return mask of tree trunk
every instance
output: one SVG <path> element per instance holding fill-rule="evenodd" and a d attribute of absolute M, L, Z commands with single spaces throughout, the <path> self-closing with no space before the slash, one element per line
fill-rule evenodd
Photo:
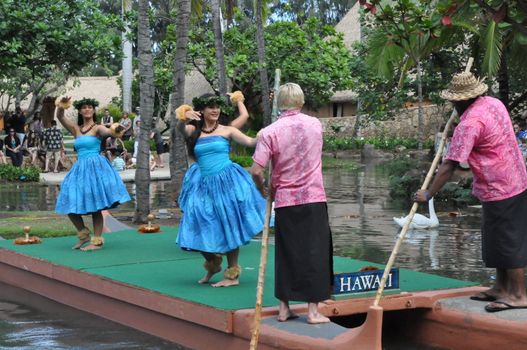
<path fill-rule="evenodd" d="M 423 108 L 422 103 L 423 105 L 422 86 L 422 66 L 421 61 L 419 58 L 417 61 L 417 77 L 418 99 L 418 150 L 422 151 L 423 147 Z"/>
<path fill-rule="evenodd" d="M 177 30 L 176 43 L 176 52 L 174 60 L 173 89 L 169 99 L 169 104 L 167 108 L 170 114 L 170 169 L 173 199 L 174 203 L 178 197 L 184 173 L 187 168 L 187 164 L 185 143 L 182 135 L 178 131 L 176 127 L 177 121 L 175 115 L 175 108 L 184 103 L 185 89 L 185 68 L 188 39 L 189 24 L 191 8 L 191 0 L 177 0 L 177 11 L 176 26 Z"/>
<path fill-rule="evenodd" d="M 132 49 L 132 44 L 128 38 L 131 32 L 130 26 L 128 21 L 124 20 L 124 17 L 126 13 L 132 10 L 132 0 L 122 0 L 122 10 L 123 18 L 125 25 L 125 30 L 122 34 L 123 49 L 122 70 L 122 95 L 123 111 L 128 113 L 132 111 L 132 81 L 133 77 L 132 66 L 132 60 L 133 56 Z"/>
<path fill-rule="evenodd" d="M 227 81 L 225 64 L 223 43 L 220 13 L 220 4 L 219 0 L 211 0 L 212 14 L 215 42 L 216 57 L 217 63 L 218 85 L 219 92 L 221 96 L 225 96 L 227 92 Z"/>
<path fill-rule="evenodd" d="M 264 126 L 270 125 L 271 121 L 271 111 L 269 101 L 269 82 L 266 64 L 265 63 L 265 41 L 264 37 L 263 12 L 264 0 L 257 0 L 256 3 L 256 37 L 258 48 L 258 57 L 260 80 L 262 95 L 263 115 Z"/>
<path fill-rule="evenodd" d="M 509 106 L 509 81 L 507 61 L 507 50 L 503 50 L 501 60 L 500 66 L 496 78 L 499 85 L 499 89 L 498 94 L 499 98 L 506 108 L 510 111 Z"/>
<path fill-rule="evenodd" d="M 152 118 L 155 94 L 153 65 L 152 54 L 152 47 L 150 35 L 149 12 L 149 0 L 139 0 L 138 23 L 138 56 L 139 60 L 140 94 L 141 120 L 139 135 L 138 150 L 135 176 L 136 194 L 136 205 L 134 219 L 134 223 L 143 223 L 147 221 L 147 216 L 150 212 L 150 152 L 149 137 L 152 127 Z"/>

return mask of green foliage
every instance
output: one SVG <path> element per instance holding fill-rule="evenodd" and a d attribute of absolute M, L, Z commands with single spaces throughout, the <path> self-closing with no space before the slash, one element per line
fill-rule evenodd
<path fill-rule="evenodd" d="M 132 154 L 134 149 L 134 140 L 123 140 L 123 143 L 126 149 L 129 154 Z"/>
<path fill-rule="evenodd" d="M 443 187 L 440 192 L 437 193 L 435 197 L 439 200 L 444 200 L 446 201 L 451 200 L 455 202 L 459 205 L 473 205 L 480 204 L 480 202 L 477 198 L 472 195 L 471 181 L 464 184 L 460 184 L 451 182 L 447 183 Z"/>
<path fill-rule="evenodd" d="M 266 59 L 269 77 L 274 77 L 274 70 L 280 67 L 282 74 L 282 81 L 294 81 L 302 86 L 309 106 L 316 108 L 328 102 L 333 93 L 338 90 L 345 90 L 351 87 L 349 63 L 350 53 L 345 46 L 341 34 L 337 34 L 333 28 L 323 25 L 312 17 L 301 26 L 295 23 L 279 21 L 265 27 Z M 234 26 L 224 31 L 225 58 L 227 74 L 231 80 L 234 90 L 241 90 L 244 94 L 250 111 L 259 111 L 261 88 L 255 83 L 259 80 L 258 69 L 257 49 L 255 41 L 255 27 L 251 24 L 246 26 Z M 205 25 L 191 30 L 188 51 L 189 61 L 201 71 L 212 86 L 216 86 L 216 76 L 215 53 L 212 31 Z"/>
<path fill-rule="evenodd" d="M 107 108 L 115 123 L 116 122 L 117 122 L 121 119 L 122 113 L 122 108 L 118 105 L 113 103 L 109 103 L 105 108 L 99 108 L 97 111 L 97 119 L 101 121 L 104 114 L 104 110 Z"/>
<path fill-rule="evenodd" d="M 408 173 L 412 170 L 416 168 L 418 162 L 414 159 L 408 158 L 400 158 L 394 161 L 386 163 L 384 167 L 385 171 L 389 174 L 389 180 L 390 196 L 393 198 L 399 198 L 410 199 L 410 194 L 413 193 L 420 188 L 421 182 L 421 176 L 414 176 Z"/>
<path fill-rule="evenodd" d="M 125 148 L 130 155 L 133 154 L 134 148 L 134 142 L 136 142 L 132 139 L 128 140 L 123 140 L 123 143 Z M 156 151 L 156 147 L 155 140 L 151 139 L 149 141 L 149 147 L 152 152 Z"/>
<path fill-rule="evenodd" d="M 362 149 L 365 144 L 370 144 L 374 145 L 376 149 L 393 150 L 398 146 L 403 146 L 409 149 L 418 149 L 418 140 L 411 138 L 390 138 L 383 136 L 363 138 L 328 136 L 324 136 L 324 142 L 323 149 L 326 151 L 332 151 L 347 150 Z M 426 141 L 424 147 L 428 148 L 433 146 L 433 141 Z"/>
<path fill-rule="evenodd" d="M 9 164 L 5 165 L 0 165 L 0 180 L 14 181 L 35 182 L 39 182 L 40 173 L 40 169 L 32 166 L 28 167 L 16 167 L 12 165 Z"/>
<path fill-rule="evenodd" d="M 9 77 L 9 73 L 24 67 L 31 70 L 35 76 L 47 75 L 52 67 L 56 67 L 66 74 L 73 74 L 96 60 L 103 61 L 119 55 L 120 35 L 116 32 L 112 32 L 110 28 L 120 28 L 121 23 L 118 16 L 106 15 L 99 10 L 97 1 L 91 0 L 68 1 L 62 0 L 1 0 L 0 5 L 0 50 L 0 75 Z"/>
<path fill-rule="evenodd" d="M 400 177 L 404 175 L 409 171 L 416 168 L 417 164 L 418 163 L 416 159 L 408 158 L 399 158 L 393 161 L 385 163 L 383 167 L 384 169 L 390 177 Z"/>
<path fill-rule="evenodd" d="M 252 166 L 253 162 L 252 157 L 249 155 L 236 155 L 232 154 L 231 153 L 230 158 L 234 163 L 236 163 L 245 168 Z"/>
<path fill-rule="evenodd" d="M 409 199 L 411 194 L 416 192 L 420 187 L 420 182 L 421 184 L 420 178 L 411 176 L 405 175 L 401 177 L 390 177 L 390 196 L 393 198 L 402 198 Z"/>

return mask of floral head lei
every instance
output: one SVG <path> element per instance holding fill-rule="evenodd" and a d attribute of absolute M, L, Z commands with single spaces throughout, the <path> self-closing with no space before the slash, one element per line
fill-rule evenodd
<path fill-rule="evenodd" d="M 225 97 L 217 96 L 212 96 L 208 97 L 197 97 L 193 98 L 192 103 L 194 107 L 195 110 L 202 110 L 206 107 L 212 107 L 217 106 L 221 108 L 223 108 L 227 106 L 227 101 Z"/>
<path fill-rule="evenodd" d="M 100 103 L 96 100 L 92 98 L 83 98 L 83 99 L 75 101 L 73 104 L 76 109 L 79 110 L 83 107 L 81 106 L 87 105 L 91 106 L 94 108 L 96 108 L 99 104 Z"/>
<path fill-rule="evenodd" d="M 233 106 L 229 104 L 226 97 L 219 96 L 215 96 L 203 97 L 199 97 L 193 98 L 192 103 L 194 107 L 194 110 L 201 111 L 206 107 L 211 107 L 218 106 L 221 110 L 221 114 L 225 115 L 229 118 L 234 117 L 235 110 Z"/>

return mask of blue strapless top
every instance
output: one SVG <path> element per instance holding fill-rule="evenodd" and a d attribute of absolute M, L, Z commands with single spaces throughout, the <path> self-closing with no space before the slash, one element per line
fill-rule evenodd
<path fill-rule="evenodd" d="M 232 162 L 229 157 L 230 145 L 229 140 L 222 136 L 210 136 L 198 139 L 194 150 L 200 170 L 202 176 L 209 176 L 218 173 L 226 167 L 232 164 Z"/>
<path fill-rule="evenodd" d="M 86 158 L 94 156 L 100 154 L 101 140 L 95 136 L 89 135 L 83 135 L 76 138 L 74 142 L 74 147 L 78 155 L 78 158 Z"/>

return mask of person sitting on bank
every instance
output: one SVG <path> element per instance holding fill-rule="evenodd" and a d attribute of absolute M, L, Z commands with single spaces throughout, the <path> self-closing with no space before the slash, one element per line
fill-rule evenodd
<path fill-rule="evenodd" d="M 13 166 L 17 167 L 21 167 L 23 162 L 22 144 L 20 140 L 16 134 L 14 128 L 10 128 L 7 136 L 5 137 L 4 142 L 6 149 L 6 154 L 11 160 Z"/>

